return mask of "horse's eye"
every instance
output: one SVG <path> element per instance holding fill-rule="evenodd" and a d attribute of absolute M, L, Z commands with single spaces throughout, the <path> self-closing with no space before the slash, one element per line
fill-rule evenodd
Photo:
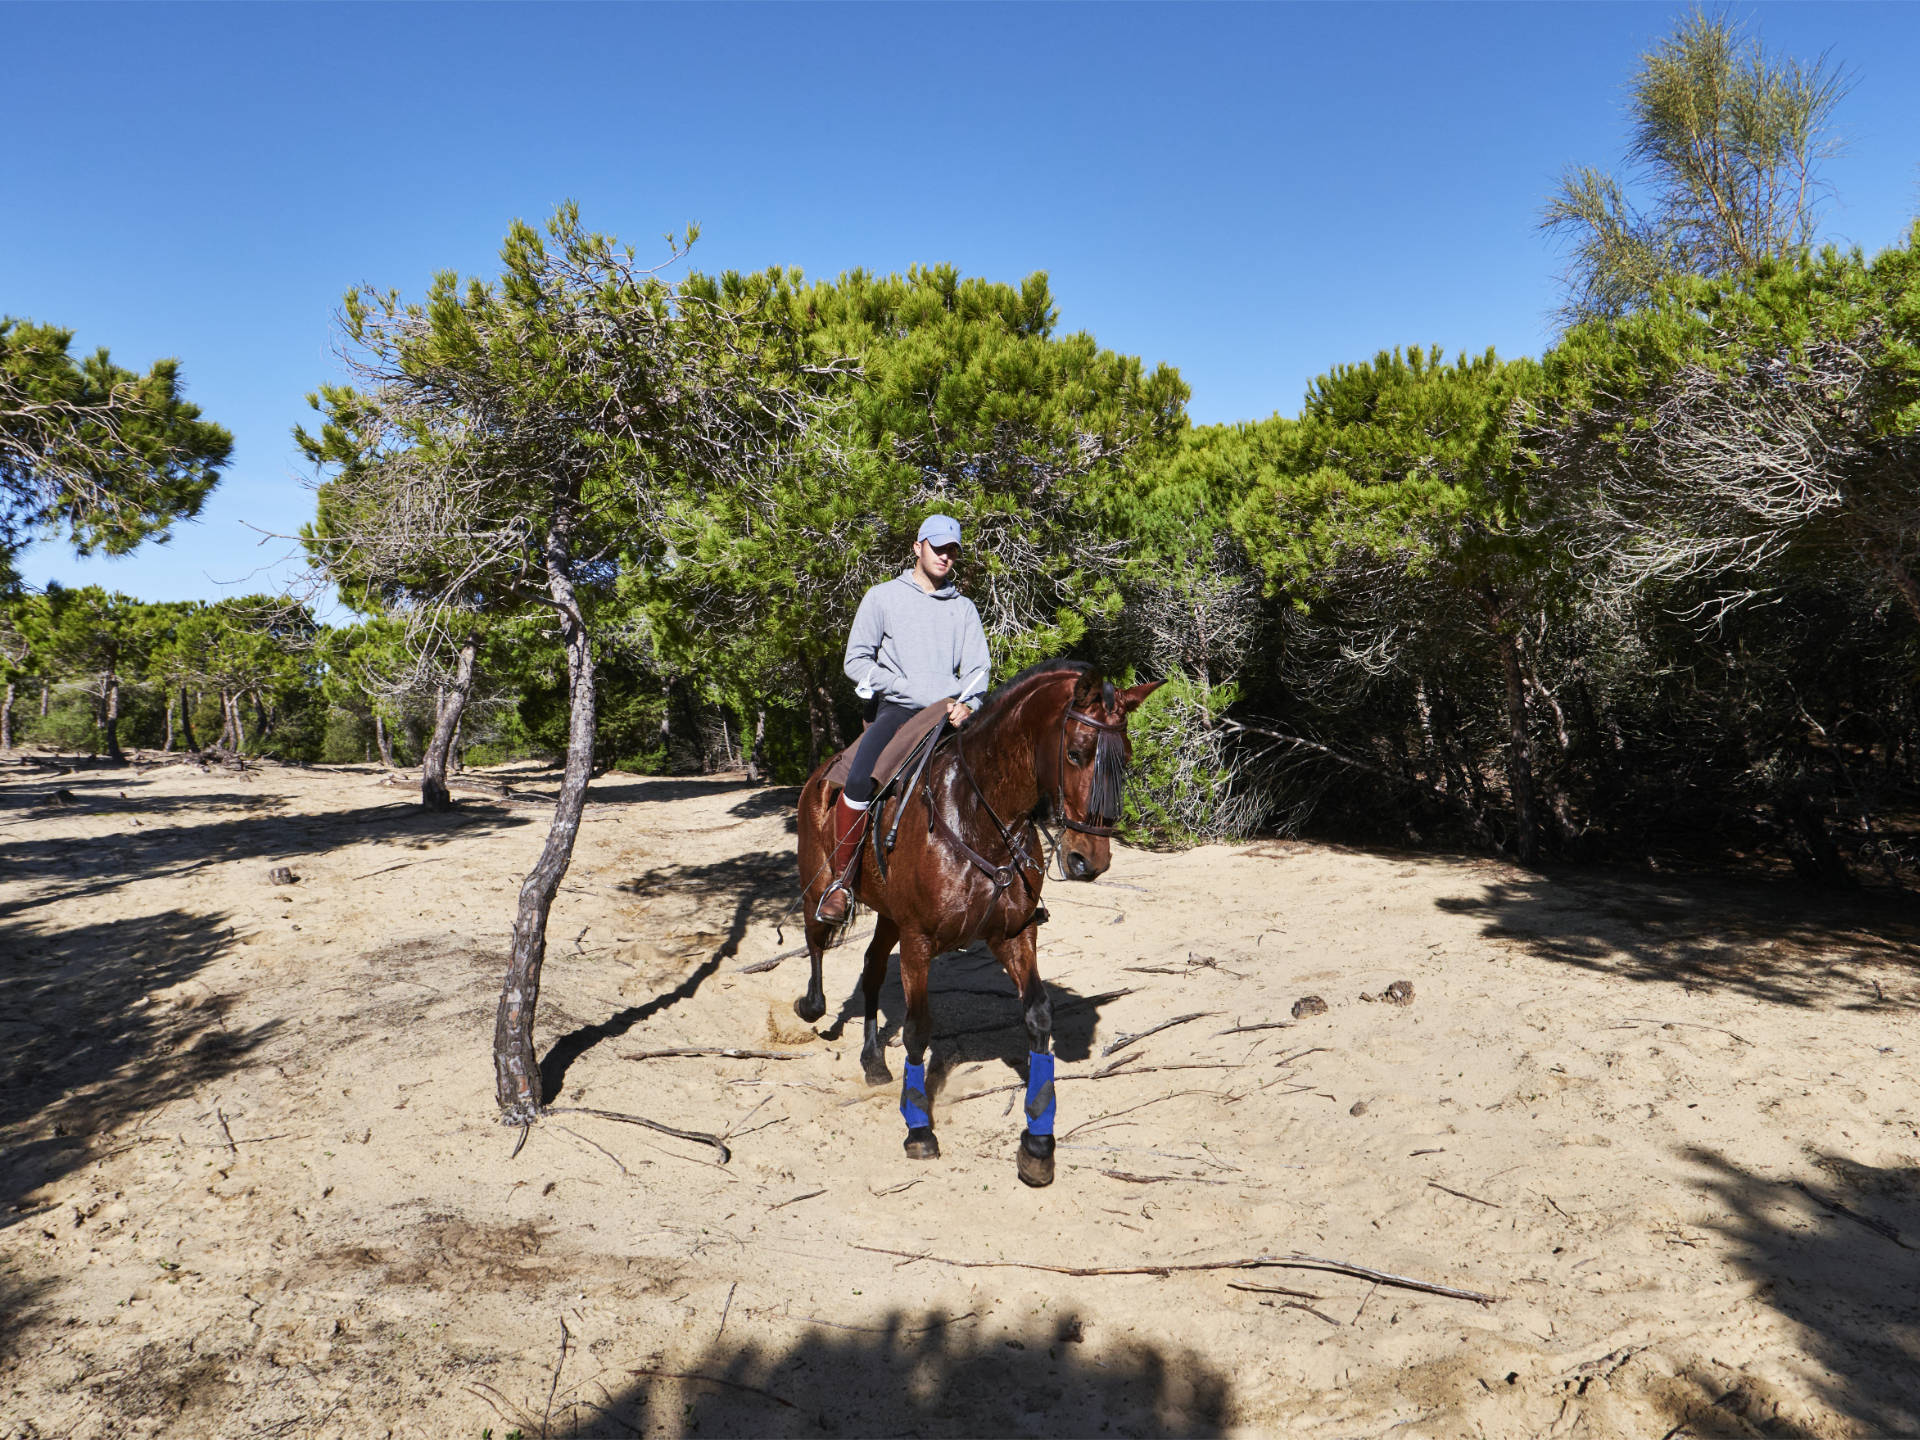
<path fill-rule="evenodd" d="M 1068 751 L 1068 758 L 1070 762 L 1076 765 L 1080 765 L 1085 763 L 1085 755 L 1083 751 L 1075 749 Z"/>

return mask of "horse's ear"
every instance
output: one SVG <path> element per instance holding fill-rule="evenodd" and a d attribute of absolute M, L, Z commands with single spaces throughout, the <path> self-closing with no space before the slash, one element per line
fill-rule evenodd
<path fill-rule="evenodd" d="M 1146 682 L 1116 691 L 1116 697 L 1125 712 L 1130 714 L 1149 696 L 1166 682 L 1162 681 Z"/>
<path fill-rule="evenodd" d="M 1096 699 L 1105 682 L 1098 674 L 1088 671 L 1080 674 L 1076 680 L 1071 696 L 1071 702 L 1074 707 L 1084 709 Z"/>

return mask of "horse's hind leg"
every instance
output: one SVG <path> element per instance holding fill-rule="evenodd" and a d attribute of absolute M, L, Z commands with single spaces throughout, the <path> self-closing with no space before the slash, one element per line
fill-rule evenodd
<path fill-rule="evenodd" d="M 877 920 L 874 936 L 866 953 L 862 979 L 864 1010 L 864 1034 L 861 1058 L 865 1079 L 870 1086 L 884 1084 L 893 1079 L 884 1057 L 884 1039 L 878 1021 L 878 1002 L 890 953 L 899 936 L 899 927 L 891 920 L 881 915 Z"/>
<path fill-rule="evenodd" d="M 922 1159 L 939 1158 L 940 1149 L 932 1127 L 925 1066 L 931 1035 L 928 977 L 932 955 L 932 941 L 923 934 L 902 934 L 900 946 L 900 970 L 907 1011 L 902 1034 L 907 1055 L 902 1089 L 901 1112 L 909 1130 L 903 1146 L 909 1158 Z"/>
<path fill-rule="evenodd" d="M 1051 1185 L 1054 1177 L 1054 1139 L 1055 1093 L 1053 1079 L 1054 1057 L 1051 1051 L 1051 1008 L 1046 989 L 1038 971 L 1035 929 L 1031 926 L 995 949 L 1018 990 L 1029 1043 L 1025 1104 L 1027 1123 L 1016 1154 L 1019 1178 L 1032 1187 Z"/>
<path fill-rule="evenodd" d="M 810 973 L 806 993 L 794 1002 L 794 1011 L 802 1019 L 810 1023 L 818 1020 L 825 1014 L 826 1002 L 823 985 L 823 955 L 831 934 L 831 926 L 815 919 L 810 905 L 803 921 L 810 964 Z"/>

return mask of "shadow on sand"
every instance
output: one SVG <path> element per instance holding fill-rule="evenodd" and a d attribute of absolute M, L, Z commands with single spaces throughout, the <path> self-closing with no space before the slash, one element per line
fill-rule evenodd
<path fill-rule="evenodd" d="M 626 1388 L 611 1387 L 609 1374 L 565 1388 L 550 1414 L 502 1415 L 529 1434 L 612 1436 L 641 1434 L 965 1436 L 1026 1434 L 1208 1437 L 1225 1433 L 1231 1397 L 1230 1379 L 1196 1354 L 1167 1352 L 1138 1341 L 1114 1339 L 1088 1355 L 1094 1323 L 1072 1314 L 1013 1338 L 982 1332 L 974 1316 L 895 1312 L 873 1326 L 831 1326 L 819 1321 L 788 1345 L 719 1339 L 688 1367 L 633 1370 Z M 747 1311 L 741 1328 L 765 1327 Z M 776 1326 L 804 1321 L 776 1313 Z"/>
<path fill-rule="evenodd" d="M 1675 983 L 1709 991 L 1726 990 L 1766 1002 L 1804 1007 L 1920 1009 L 1920 903 L 1885 897 L 1828 897 L 1792 885 L 1686 879 L 1652 884 L 1611 874 L 1584 873 L 1488 882 L 1480 895 L 1443 898 L 1435 902 L 1442 911 L 1484 919 L 1483 937 L 1522 944 L 1539 958 L 1629 980 Z"/>
<path fill-rule="evenodd" d="M 239 1068 L 275 1028 L 232 1029 L 225 1019 L 236 998 L 211 991 L 158 1002 L 152 994 L 194 979 L 234 941 L 223 917 L 169 911 L 59 930 L 18 921 L 0 927 L 0 1067 L 0 1235 L 17 1222 L 31 1224 L 39 1189 L 113 1150 L 114 1136 L 128 1121 Z"/>
<path fill-rule="evenodd" d="M 1804 1188 L 1748 1171 L 1709 1149 L 1693 1148 L 1680 1157 L 1701 1172 L 1701 1186 L 1724 1206 L 1724 1217 L 1711 1223 L 1731 1248 L 1730 1264 L 1760 1286 L 1759 1297 L 1793 1325 L 1802 1352 L 1816 1363 L 1794 1367 L 1825 1415 L 1809 1430 L 1780 1415 L 1765 1388 L 1732 1372 L 1696 1375 L 1676 1391 L 1670 1420 L 1691 1434 L 1920 1435 L 1920 1222 L 1920 1171 L 1868 1167 L 1809 1146 L 1806 1156 L 1819 1175 Z"/>
<path fill-rule="evenodd" d="M 737 951 L 751 923 L 776 919 L 788 901 L 794 871 L 791 856 L 764 850 L 703 865 L 657 867 L 616 887 L 641 896 L 682 895 L 706 901 L 732 902 L 732 914 L 723 939 L 709 956 L 671 988 L 636 1006 L 625 1008 L 601 1022 L 579 1027 L 558 1039 L 541 1060 L 543 1104 L 557 1103 L 569 1069 L 580 1057 L 605 1040 L 619 1038 L 652 1017 L 692 997 Z"/>
<path fill-rule="evenodd" d="M 1026 1071 L 1028 1044 L 1021 1007 L 1011 982 L 990 949 L 983 945 L 936 957 L 930 969 L 929 998 L 932 1009 L 934 1068 L 941 1073 L 962 1062 L 999 1060 L 1022 1077 Z M 1101 1006 L 1118 996 L 1109 993 L 1085 996 L 1055 980 L 1046 980 L 1053 1016 L 1054 1054 L 1062 1062 L 1077 1063 L 1090 1058 Z M 828 952 L 825 967 L 829 980 L 844 971 L 852 985 L 823 1036 L 829 1040 L 839 1039 L 851 1025 L 857 1035 L 865 1013 L 859 982 L 865 944 L 862 940 Z M 878 1003 L 883 1036 L 891 1043 L 900 1035 L 906 1012 L 897 949 L 890 956 Z M 804 986 L 804 967 L 795 973 L 797 982 Z M 805 967 L 804 957 L 792 963 Z"/>
<path fill-rule="evenodd" d="M 246 792 L 120 798 L 126 780 L 109 776 L 65 776 L 8 785 L 0 794 L 0 817 L 22 820 L 63 813 L 97 816 L 115 823 L 111 835 L 0 839 L 0 874 L 12 882 L 43 886 L 39 894 L 0 906 L 0 918 L 39 907 L 103 894 L 134 880 L 179 876 L 225 862 L 256 860 L 284 863 L 371 839 L 428 849 L 467 829 L 502 830 L 531 824 L 531 819 L 498 805 L 464 800 L 454 812 L 427 813 L 412 799 L 300 817 L 282 816 L 279 797 Z M 193 815 L 235 809 L 245 812 L 194 823 Z"/>

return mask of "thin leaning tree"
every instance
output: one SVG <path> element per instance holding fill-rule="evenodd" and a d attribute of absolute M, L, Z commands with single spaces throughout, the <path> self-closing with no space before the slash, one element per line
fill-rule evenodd
<path fill-rule="evenodd" d="M 329 573 L 406 577 L 391 598 L 416 626 L 452 634 L 476 608 L 503 615 L 538 609 L 550 617 L 566 653 L 570 722 L 563 780 L 543 852 L 521 886 L 494 1037 L 495 1089 L 504 1124 L 530 1125 L 546 1104 L 532 1038 L 550 909 L 570 861 L 593 768 L 597 622 L 623 571 L 672 563 L 659 531 L 669 507 L 763 482 L 795 463 L 819 464 L 818 402 L 789 335 L 747 297 L 731 298 L 697 275 L 673 282 L 606 238 L 583 230 L 576 206 L 566 205 L 541 233 L 517 222 L 502 247 L 503 273 L 495 283 L 439 274 L 423 302 L 405 303 L 395 293 L 355 292 L 346 298 L 343 321 L 354 385 L 325 388 L 313 398 L 324 424 L 296 437 L 313 463 L 333 471 L 321 488 L 322 522 L 308 529 L 309 550 Z M 685 244 L 669 236 L 669 265 L 683 256 Z"/>

